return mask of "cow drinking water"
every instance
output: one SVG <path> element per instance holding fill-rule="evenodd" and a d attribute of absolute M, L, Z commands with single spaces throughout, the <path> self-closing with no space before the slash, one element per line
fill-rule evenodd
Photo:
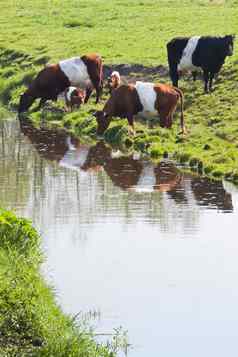
<path fill-rule="evenodd" d="M 233 45 L 235 36 L 229 35 L 222 37 L 198 36 L 191 37 L 177 38 L 172 39 L 167 45 L 167 51 L 170 75 L 173 85 L 177 87 L 178 86 L 179 74 L 185 71 L 191 71 L 195 74 L 196 71 L 202 69 L 205 83 L 204 90 L 207 92 L 212 90 L 212 82 L 215 75 L 217 75 L 225 61 L 225 57 L 233 55 Z"/>
<path fill-rule="evenodd" d="M 98 111 L 93 115 L 96 117 L 98 125 L 97 130 L 97 135 L 102 135 L 109 125 L 112 117 L 116 117 L 127 118 L 129 124 L 132 128 L 134 134 L 134 115 L 142 112 L 145 116 L 147 113 L 159 115 L 160 119 L 160 126 L 169 128 L 172 126 L 173 114 L 180 98 L 181 104 L 181 116 L 180 121 L 182 132 L 185 133 L 185 129 L 183 111 L 183 92 L 177 88 L 164 84 L 156 84 L 152 83 L 136 82 L 136 84 L 122 85 L 114 91 L 106 103 L 102 111 Z"/>
<path fill-rule="evenodd" d="M 85 97 L 85 91 L 73 86 L 69 86 L 71 87 L 66 88 L 65 93 L 64 91 L 66 108 L 67 111 L 71 110 L 71 113 L 74 107 L 78 108 L 84 103 Z"/>
<path fill-rule="evenodd" d="M 56 101 L 59 94 L 65 91 L 66 87 L 75 86 L 86 90 L 85 104 L 87 102 L 94 88 L 96 91 L 96 103 L 98 102 L 101 94 L 102 93 L 103 79 L 102 60 L 100 55 L 93 53 L 79 57 L 74 57 L 69 59 L 63 60 L 56 64 L 50 64 L 40 71 L 27 90 L 21 96 L 18 111 L 19 114 L 29 109 L 30 107 L 37 98 L 41 98 L 40 106 L 48 100 Z"/>

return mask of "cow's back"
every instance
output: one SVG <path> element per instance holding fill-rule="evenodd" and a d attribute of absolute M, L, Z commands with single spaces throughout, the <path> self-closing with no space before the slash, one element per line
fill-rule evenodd
<path fill-rule="evenodd" d="M 192 58 L 193 60 L 193 55 L 197 46 L 199 42 L 200 36 L 194 36 L 190 38 L 185 47 L 182 53 L 182 56 L 178 64 L 178 70 L 182 70 L 180 71 L 187 70 L 196 70 L 197 67 L 194 64 Z"/>
<path fill-rule="evenodd" d="M 226 56 L 223 45 L 222 38 L 216 37 L 211 37 L 207 36 L 207 37 L 203 36 L 205 37 L 201 37 L 193 54 L 192 59 L 194 65 L 199 67 L 206 68 L 209 70 L 211 69 L 216 72 L 217 70 L 218 72 L 220 68 L 223 63 Z"/>
<path fill-rule="evenodd" d="M 171 61 L 177 63 L 179 62 L 182 56 L 184 48 L 185 48 L 189 40 L 189 38 L 187 37 L 178 37 L 173 39 L 167 43 L 167 49 L 168 59 L 170 63 Z"/>
<path fill-rule="evenodd" d="M 84 62 L 80 57 L 74 57 L 69 59 L 63 60 L 59 62 L 60 69 L 62 70 L 69 80 L 72 86 L 79 86 L 83 88 L 84 88 L 91 82 L 89 76 L 88 72 L 87 67 Z"/>
<path fill-rule="evenodd" d="M 154 89 L 156 93 L 157 97 L 157 101 L 156 105 L 158 109 L 167 108 L 165 107 L 169 108 L 173 102 L 178 100 L 179 96 L 174 87 L 166 84 L 161 83 L 157 83 L 154 85 Z"/>
<path fill-rule="evenodd" d="M 135 114 L 141 111 L 143 108 L 140 102 L 135 86 L 130 84 L 131 85 L 122 85 L 113 91 L 112 95 L 111 96 L 105 105 L 104 109 L 109 115 L 113 116 L 126 117 L 128 113 L 132 113 Z"/>
<path fill-rule="evenodd" d="M 64 89 L 70 85 L 70 83 L 68 79 L 65 75 L 61 70 L 59 64 L 50 64 L 45 67 L 37 74 L 36 78 L 32 81 L 30 85 L 29 84 L 28 92 L 36 97 L 44 97 L 50 99 L 52 94 L 54 94 L 56 91 L 60 93 L 60 92 L 64 91 Z"/>
<path fill-rule="evenodd" d="M 138 81 L 137 83 L 136 81 L 135 87 L 139 97 L 141 103 L 143 107 L 143 112 L 149 112 L 153 113 L 156 112 L 155 106 L 156 98 L 156 93 L 154 89 L 154 84 L 152 83 L 146 82 L 142 82 Z"/>
<path fill-rule="evenodd" d="M 81 59 L 84 63 L 86 65 L 89 76 L 91 80 L 94 84 L 98 83 L 98 84 L 102 85 L 103 77 L 103 64 L 101 55 L 100 55 L 97 53 L 89 53 L 91 54 L 87 54 L 81 57 Z"/>

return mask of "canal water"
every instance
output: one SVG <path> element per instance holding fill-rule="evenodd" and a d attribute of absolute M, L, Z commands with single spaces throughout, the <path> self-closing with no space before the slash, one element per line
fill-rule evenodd
<path fill-rule="evenodd" d="M 142 158 L 136 152 L 124 157 L 119 151 L 113 151 L 102 142 L 90 147 L 61 130 L 37 129 L 28 121 L 20 124 L 17 120 L 0 121 L 0 206 L 14 210 L 17 214 L 31 219 L 42 236 L 42 247 L 47 258 L 42 271 L 46 278 L 54 287 L 58 301 L 65 312 L 74 315 L 81 313 L 96 317 L 92 322 L 97 334 L 108 335 L 120 326 L 127 331 L 130 346 L 128 356 L 135 357 L 183 357 L 238 356 L 238 319 L 238 238 L 237 233 L 238 211 L 238 189 L 225 182 L 215 182 L 194 175 L 182 173 L 168 160 L 156 165 Z"/>

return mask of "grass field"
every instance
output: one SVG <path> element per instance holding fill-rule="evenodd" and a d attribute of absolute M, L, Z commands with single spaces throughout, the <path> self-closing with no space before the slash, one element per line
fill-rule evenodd
<path fill-rule="evenodd" d="M 3 104 L 12 108 L 16 107 L 20 94 L 36 73 L 45 63 L 93 51 L 100 52 L 106 64 L 142 64 L 147 67 L 160 65 L 167 66 L 166 43 L 173 37 L 181 35 L 218 35 L 238 33 L 238 1 L 206 0 L 197 1 L 133 0 L 119 0 L 45 1 L 22 0 L 10 2 L 0 1 L 1 8 L 0 19 L 1 26 L 0 53 L 0 98 Z M 171 158 L 215 177 L 224 177 L 238 183 L 238 60 L 238 53 L 235 47 L 234 55 L 226 60 L 211 95 L 204 95 L 201 81 L 192 82 L 188 77 L 179 82 L 185 94 L 185 118 L 189 133 L 184 139 L 177 135 L 179 129 L 177 120 L 172 130 L 162 129 L 156 125 L 150 130 L 147 122 L 138 122 L 136 138 L 127 137 L 127 121 L 119 120 L 114 122 L 104 135 L 107 141 L 121 145 L 125 143 L 133 149 L 145 151 L 154 158 L 159 159 L 166 151 Z M 37 123 L 42 115 L 50 124 L 63 125 L 87 140 L 87 136 L 95 137 L 96 122 L 85 121 L 93 110 L 101 108 L 102 104 L 95 106 L 92 100 L 79 111 L 65 115 L 49 112 L 30 114 Z M 153 75 L 152 80 L 169 82 L 168 76 L 161 76 L 159 72 Z M 108 97 L 104 93 L 104 101 Z M 130 73 L 132 79 L 135 74 Z"/>

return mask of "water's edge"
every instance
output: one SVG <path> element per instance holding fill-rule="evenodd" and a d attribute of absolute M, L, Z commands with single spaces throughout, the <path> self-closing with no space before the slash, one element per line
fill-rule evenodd
<path fill-rule="evenodd" d="M 77 357 L 83 353 L 84 356 L 107 357 L 114 355 L 110 347 L 97 342 L 93 338 L 93 330 L 77 317 L 77 321 L 68 314 L 63 313 L 56 301 L 54 288 L 42 278 L 42 262 L 45 258 L 42 251 L 42 238 L 32 226 L 32 223 L 24 218 L 16 217 L 15 214 L 0 207 L 0 234 L 1 238 L 0 247 L 1 264 L 0 269 L 0 278 L 1 282 L 0 291 L 1 330 L 0 339 L 0 354 L 9 357 L 41 355 L 64 356 L 69 355 Z M 4 154 L 4 142 L 2 148 Z"/>

